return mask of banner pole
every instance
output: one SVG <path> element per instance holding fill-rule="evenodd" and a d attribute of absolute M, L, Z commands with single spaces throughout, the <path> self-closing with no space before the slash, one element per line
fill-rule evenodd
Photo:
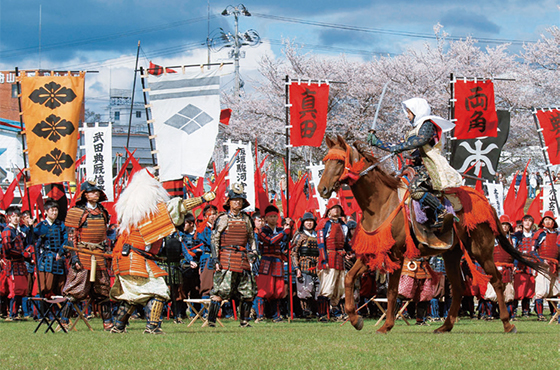
<path fill-rule="evenodd" d="M 151 152 L 152 160 L 153 165 L 156 166 L 156 159 L 154 151 L 154 142 L 152 138 L 151 124 L 150 124 L 148 104 L 147 99 L 146 88 L 146 84 L 144 76 L 144 70 L 142 66 L 140 68 L 141 83 L 142 85 L 143 94 L 147 124 L 148 133 Z"/>
<path fill-rule="evenodd" d="M 550 163 L 547 156 L 545 152 L 543 139 L 541 130 L 539 132 L 539 124 L 538 119 L 536 115 L 536 111 L 533 106 L 531 109 L 533 116 L 542 151 L 547 170 L 547 172 L 551 186 L 552 192 L 553 190 L 555 205 L 556 203 L 557 214 L 560 214 L 560 207 L 558 201 L 557 194 L 552 177 L 550 171 Z"/>
<path fill-rule="evenodd" d="M 18 97 L 18 101 L 20 124 L 21 133 L 22 149 L 23 158 L 24 164 L 24 169 L 27 169 L 26 144 L 24 136 L 25 135 L 24 128 L 22 107 L 21 98 L 22 93 L 21 88 L 21 84 L 19 78 L 19 71 L 18 67 L 15 67 L 17 95 Z M 39 253 L 36 246 L 34 246 L 35 271 L 37 282 L 38 293 L 40 298 L 43 298 L 41 284 L 39 277 L 38 271 L 39 259 L 38 261 Z M 27 175 L 23 172 L 24 185 L 29 211 L 32 219 L 33 215 L 29 193 L 27 186 Z M 34 244 L 33 238 L 34 234 L 33 229 L 33 224 L 30 227 L 31 237 L 32 235 L 31 243 Z M 41 310 L 44 309 L 41 302 Z M 32 295 L 32 292 L 29 293 Z"/>
<path fill-rule="evenodd" d="M 289 208 L 289 203 L 290 199 L 289 195 L 290 171 L 290 100 L 289 93 L 290 79 L 288 75 L 285 75 L 285 93 L 286 101 L 285 100 L 286 133 L 286 192 L 285 196 L 286 200 L 286 207 L 285 214 L 288 219 L 290 217 Z M 289 322 L 293 321 L 293 298 L 292 269 L 290 252 L 291 254 L 291 242 L 289 239 L 287 251 L 288 265 L 288 281 L 290 297 L 290 313 Z"/>
<path fill-rule="evenodd" d="M 129 143 L 131 131 L 131 125 L 133 108 L 135 93 L 135 89 L 137 72 L 139 56 L 140 46 L 140 39 L 138 42 L 136 59 L 134 72 L 133 89 L 132 88 L 131 105 L 130 109 L 129 120 L 127 138 L 126 148 L 129 149 Z"/>

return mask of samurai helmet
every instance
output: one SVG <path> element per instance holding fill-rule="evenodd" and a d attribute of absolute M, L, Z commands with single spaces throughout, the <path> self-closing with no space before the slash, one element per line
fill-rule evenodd
<path fill-rule="evenodd" d="M 557 222 L 556 221 L 554 213 L 551 211 L 549 210 L 545 212 L 541 220 L 538 225 L 539 227 L 543 227 L 543 222 L 545 218 L 549 218 L 553 220 L 554 221 L 554 225 L 553 228 L 557 228 L 558 226 Z"/>
<path fill-rule="evenodd" d="M 81 184 L 80 189 L 80 193 L 78 197 L 78 202 L 82 203 L 86 203 L 87 199 L 85 198 L 85 194 L 89 192 L 98 191 L 100 192 L 99 202 L 102 202 L 107 200 L 108 199 L 106 195 L 103 190 L 99 187 L 96 180 L 95 179 L 91 179 Z"/>
<path fill-rule="evenodd" d="M 224 209 L 229 210 L 230 208 L 230 203 L 229 205 L 230 200 L 235 199 L 243 199 L 243 203 L 242 208 L 243 209 L 249 206 L 250 204 L 247 199 L 247 195 L 244 191 L 244 186 L 240 183 L 233 183 L 228 191 L 228 193 L 226 201 L 223 207 Z"/>

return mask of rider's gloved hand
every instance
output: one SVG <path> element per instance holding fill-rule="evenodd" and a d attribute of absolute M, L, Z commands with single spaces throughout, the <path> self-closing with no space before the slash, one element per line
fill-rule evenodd
<path fill-rule="evenodd" d="M 377 137 L 373 131 L 368 132 L 367 141 L 370 145 L 375 146 L 380 146 L 382 142 Z"/>

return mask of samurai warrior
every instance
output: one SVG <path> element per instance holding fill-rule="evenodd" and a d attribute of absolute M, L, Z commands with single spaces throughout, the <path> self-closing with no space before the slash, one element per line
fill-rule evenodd
<path fill-rule="evenodd" d="M 228 192 L 228 197 L 223 207 L 227 212 L 222 214 L 216 219 L 212 235 L 212 257 L 215 261 L 214 286 L 211 292 L 211 302 L 208 317 L 209 327 L 215 327 L 216 319 L 222 300 L 228 300 L 234 297 L 239 297 L 241 301 L 240 312 L 240 327 L 250 327 L 248 320 L 253 300 L 257 293 L 257 287 L 251 267 L 251 263 L 255 261 L 258 254 L 253 224 L 249 215 L 241 210 L 250 206 L 242 184 L 235 183 Z"/>
<path fill-rule="evenodd" d="M 454 169 L 450 165 L 441 153 L 443 144 L 443 133 L 449 131 L 454 127 L 453 123 L 438 116 L 431 115 L 431 109 L 427 101 L 421 98 L 413 98 L 403 102 L 403 109 L 413 127 L 407 134 L 404 142 L 393 145 L 383 142 L 373 133 L 368 134 L 368 141 L 371 145 L 395 154 L 412 150 L 413 165 L 417 173 L 410 183 L 409 188 L 411 198 L 420 202 L 421 208 L 430 208 L 434 213 L 434 221 L 430 227 L 440 229 L 444 224 L 444 220 L 452 220 L 454 216 L 448 212 L 437 197 L 444 189 L 462 186 L 462 176 Z"/>
<path fill-rule="evenodd" d="M 105 193 L 94 181 L 88 181 L 83 184 L 75 206 L 68 211 L 65 223 L 68 235 L 68 244 L 73 248 L 70 252 L 71 260 L 66 283 L 63 289 L 63 294 L 73 301 L 80 301 L 89 298 L 99 305 L 105 331 L 111 330 L 112 324 L 109 299 L 110 279 L 107 269 L 107 263 L 103 254 L 110 251 L 107 241 L 107 226 L 109 219 L 108 211 L 99 203 L 108 199 Z M 67 305 L 62 314 L 63 322 L 67 324 L 69 311 L 71 306 Z"/>
<path fill-rule="evenodd" d="M 177 225 L 182 224 L 188 211 L 215 198 L 215 194 L 210 192 L 198 197 L 184 200 L 180 198 L 170 198 L 161 184 L 145 169 L 136 173 L 116 203 L 116 210 L 119 223 L 119 237 L 113 252 L 113 270 L 116 276 L 110 292 L 111 299 L 119 301 L 120 305 L 115 318 L 113 333 L 125 333 L 128 320 L 137 306 L 144 306 L 144 311 L 147 322 L 144 334 L 164 334 L 161 328 L 161 316 L 164 304 L 170 300 L 170 290 L 164 278 L 168 274 L 155 263 L 164 238 L 174 233 Z M 180 244 L 178 252 L 180 257 Z M 170 257 L 170 251 L 166 254 Z"/>

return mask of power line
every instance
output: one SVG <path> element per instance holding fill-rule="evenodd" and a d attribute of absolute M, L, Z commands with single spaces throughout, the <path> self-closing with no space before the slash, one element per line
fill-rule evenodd
<path fill-rule="evenodd" d="M 51 50 L 66 47 L 101 42 L 106 41 L 110 41 L 121 38 L 147 33 L 154 32 L 177 27 L 184 25 L 207 20 L 207 17 L 199 17 L 191 19 L 169 23 L 162 25 L 154 26 L 146 28 L 128 31 L 125 32 L 90 38 L 58 43 L 55 43 L 41 46 L 41 50 Z M 27 47 L 23 48 L 6 50 L 0 52 L 0 56 L 5 57 L 15 56 L 15 55 L 27 53 L 32 50 L 38 49 L 38 47 Z M 211 18 L 215 18 L 217 16 L 212 14 Z"/>
<path fill-rule="evenodd" d="M 413 32 L 402 31 L 363 27 L 353 26 L 331 23 L 306 20 L 266 14 L 252 13 L 253 16 L 262 18 L 275 20 L 284 22 L 295 23 L 328 28 L 371 33 L 383 34 L 408 37 L 428 39 L 437 39 L 436 35 Z M 481 42 L 500 44 L 505 43 L 510 43 L 516 45 L 522 45 L 525 43 L 534 43 L 535 41 L 528 40 L 508 39 L 486 38 L 477 38 L 475 39 Z M 467 38 L 467 36 L 457 36 L 447 35 L 446 38 L 457 41 Z"/>
<path fill-rule="evenodd" d="M 326 45 L 311 44 L 307 43 L 294 42 L 293 44 L 299 46 L 303 48 L 316 49 L 328 51 L 334 51 L 343 53 L 348 54 L 355 54 L 371 56 L 377 55 L 378 56 L 387 56 L 385 55 L 393 56 L 397 54 L 393 53 L 379 51 L 375 51 L 359 49 L 351 49 Z M 284 41 L 275 39 L 262 39 L 262 41 L 273 45 L 283 45 L 286 43 Z"/>

